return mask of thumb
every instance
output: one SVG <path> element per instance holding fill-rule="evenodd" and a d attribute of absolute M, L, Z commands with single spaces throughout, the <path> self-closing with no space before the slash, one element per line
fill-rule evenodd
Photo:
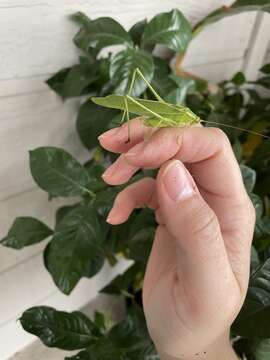
<path fill-rule="evenodd" d="M 229 286 L 235 281 L 228 258 L 225 245 L 222 236 L 218 220 L 214 212 L 202 197 L 191 175 L 182 163 L 177 160 L 173 160 L 164 165 L 160 170 L 157 179 L 157 192 L 160 212 L 168 232 L 172 235 L 175 243 L 175 249 L 178 278 L 187 281 L 189 285 L 189 292 L 194 291 L 194 297 L 201 300 L 207 296 L 206 303 L 207 301 L 209 306 L 209 298 L 214 294 L 213 298 L 217 305 L 219 302 L 216 296 L 219 294 L 224 294 L 224 287 Z"/>

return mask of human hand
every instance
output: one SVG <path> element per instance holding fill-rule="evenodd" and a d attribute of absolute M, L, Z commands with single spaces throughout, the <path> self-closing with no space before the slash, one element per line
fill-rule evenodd
<path fill-rule="evenodd" d="M 229 329 L 241 308 L 246 294 L 249 276 L 250 252 L 255 220 L 254 208 L 245 190 L 239 167 L 227 138 L 220 129 L 199 127 L 158 129 L 144 140 L 149 128 L 144 127 L 139 119 L 133 119 L 131 123 L 131 142 L 127 143 L 127 124 L 104 133 L 99 139 L 102 146 L 108 150 L 122 154 L 105 172 L 102 178 L 111 185 L 123 184 L 128 181 L 135 172 L 141 168 L 160 168 L 156 179 L 146 178 L 126 187 L 117 197 L 107 220 L 110 224 L 119 224 L 125 222 L 135 207 L 146 204 L 155 210 L 158 225 L 152 250 L 148 262 L 143 287 L 143 305 L 149 331 L 162 360 L 187 359 L 236 359 L 235 355 L 230 346 L 229 339 Z"/>

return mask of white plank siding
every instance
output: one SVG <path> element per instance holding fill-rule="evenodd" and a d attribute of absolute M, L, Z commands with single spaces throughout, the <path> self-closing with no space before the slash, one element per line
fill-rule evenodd
<path fill-rule="evenodd" d="M 79 101 L 75 99 L 64 103 L 44 84 L 44 80 L 60 68 L 72 65 L 76 60 L 76 50 L 72 43 L 72 39 L 77 27 L 68 20 L 68 15 L 80 10 L 86 12 L 92 19 L 101 16 L 112 16 L 128 28 L 136 21 L 146 17 L 149 18 L 159 12 L 179 8 L 194 23 L 219 6 L 231 4 L 232 0 L 166 0 L 138 0 L 134 2 L 127 0 L 56 0 L 0 0 L 0 205 L 0 238 L 4 236 L 16 216 L 23 215 L 35 216 L 53 226 L 55 210 L 64 200 L 48 202 L 46 193 L 37 188 L 30 175 L 28 160 L 28 151 L 38 146 L 51 145 L 63 147 L 83 162 L 89 154 L 81 145 L 74 127 Z M 83 306 L 96 296 L 98 289 L 111 279 L 115 272 L 123 270 L 124 263 L 112 271 L 109 267 L 105 267 L 101 274 L 90 280 L 83 279 L 70 297 L 64 296 L 57 290 L 42 263 L 42 250 L 46 243 L 17 251 L 0 246 L 0 359 L 5 360 L 33 341 L 33 337 L 23 331 L 15 320 L 23 310 L 36 304 L 47 304 L 63 309 L 73 310 Z M 248 13 L 225 19 L 208 27 L 195 39 L 189 49 L 183 65 L 189 71 L 213 81 L 219 81 L 231 76 L 240 69 L 254 69 L 256 56 L 251 49 L 252 39 L 262 33 L 266 34 L 268 14 L 259 19 L 257 13 Z M 263 60 L 267 48 L 266 39 L 255 47 Z"/>

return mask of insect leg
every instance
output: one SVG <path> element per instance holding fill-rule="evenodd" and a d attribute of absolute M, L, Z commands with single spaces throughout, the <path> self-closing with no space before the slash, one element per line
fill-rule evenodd
<path fill-rule="evenodd" d="M 130 96 L 128 95 L 125 97 L 130 101 L 134 103 L 138 106 L 140 107 L 149 113 L 158 118 L 162 120 L 164 120 L 164 117 L 163 117 L 157 113 L 149 109 L 145 106 L 141 104 L 136 100 Z"/>
<path fill-rule="evenodd" d="M 165 102 L 162 98 L 155 90 L 147 80 L 144 76 L 142 72 L 141 72 L 139 68 L 136 68 L 134 72 L 133 73 L 132 79 L 130 87 L 128 94 L 129 95 L 131 95 L 131 92 L 134 86 L 134 84 L 136 76 L 137 75 L 145 82 L 147 86 L 155 97 L 159 102 Z"/>
<path fill-rule="evenodd" d="M 128 138 L 126 142 L 126 143 L 130 142 L 130 121 L 129 112 L 127 99 L 128 98 L 124 97 L 125 107 L 125 112 L 127 116 L 128 132 Z"/>
<path fill-rule="evenodd" d="M 126 108 L 123 112 L 123 113 L 120 123 L 121 124 L 124 122 L 126 114 Z"/>

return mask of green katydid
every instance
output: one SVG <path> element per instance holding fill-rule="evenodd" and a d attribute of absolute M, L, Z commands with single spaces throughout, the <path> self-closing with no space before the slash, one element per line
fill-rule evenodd
<path fill-rule="evenodd" d="M 141 117 L 144 125 L 155 128 L 170 127 L 184 127 L 189 126 L 203 122 L 223 126 L 261 136 L 270 139 L 270 137 L 260 133 L 253 131 L 226 124 L 224 124 L 203 120 L 187 107 L 179 105 L 172 104 L 164 101 L 147 80 L 138 67 L 133 74 L 128 93 L 127 95 L 118 95 L 114 94 L 103 97 L 91 97 L 92 102 L 105 107 L 117 109 L 123 111 L 123 115 L 121 121 L 121 123 L 127 120 L 128 124 L 128 143 L 130 139 L 129 113 L 134 113 Z M 145 83 L 156 99 L 157 100 L 151 100 L 136 98 L 131 96 L 136 77 L 139 76 Z"/>

